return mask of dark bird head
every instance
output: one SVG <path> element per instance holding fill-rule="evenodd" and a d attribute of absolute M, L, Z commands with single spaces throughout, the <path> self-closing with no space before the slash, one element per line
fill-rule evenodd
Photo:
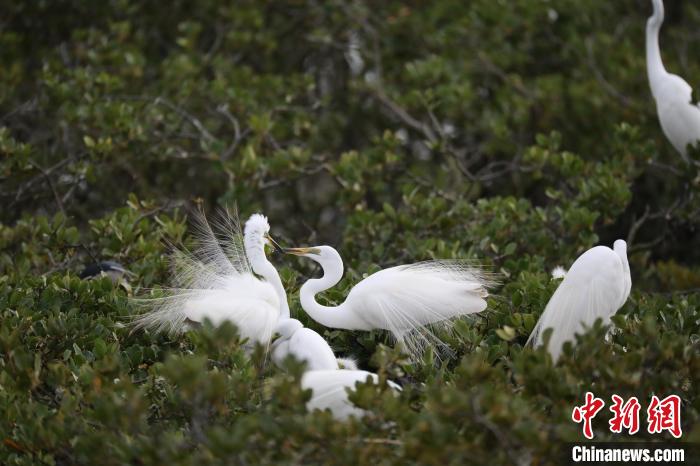
<path fill-rule="evenodd" d="M 80 279 L 91 279 L 102 275 L 103 274 L 107 275 L 113 282 L 117 282 L 125 275 L 133 275 L 129 271 L 120 264 L 114 261 L 104 261 L 98 263 L 87 265 L 79 275 Z"/>

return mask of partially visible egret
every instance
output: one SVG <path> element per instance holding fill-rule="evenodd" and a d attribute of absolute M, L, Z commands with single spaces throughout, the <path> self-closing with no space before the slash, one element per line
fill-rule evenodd
<path fill-rule="evenodd" d="M 301 384 L 302 388 L 312 390 L 312 396 L 306 406 L 309 411 L 316 409 L 322 410 L 329 409 L 332 413 L 335 419 L 344 420 L 351 416 L 360 417 L 365 415 L 366 411 L 355 406 L 348 398 L 348 390 L 354 389 L 358 383 L 365 383 L 369 377 L 376 385 L 379 379 L 376 374 L 360 370 L 314 370 L 306 372 L 302 375 Z M 402 387 L 391 381 L 387 381 L 388 386 L 395 390 L 400 391 Z"/>
<path fill-rule="evenodd" d="M 314 331 L 304 327 L 302 323 L 295 319 L 282 319 L 278 324 L 276 332 L 281 335 L 272 345 L 272 359 L 278 366 L 287 357 L 291 355 L 300 361 L 306 361 L 306 372 L 302 375 L 301 383 L 302 389 L 311 389 L 312 395 L 306 406 L 309 411 L 329 409 L 336 419 L 343 420 L 352 415 L 360 417 L 366 412 L 354 406 L 348 398 L 348 389 L 354 389 L 357 382 L 365 382 L 369 376 L 376 384 L 378 380 L 377 375 L 369 372 L 358 370 L 354 361 L 349 359 L 336 358 L 332 350 L 324 338 Z M 389 381 L 391 388 L 400 389 L 398 385 Z M 344 365 L 345 369 L 339 368 L 339 363 Z"/>
<path fill-rule="evenodd" d="M 323 306 L 315 300 L 315 295 L 336 285 L 343 276 L 343 262 L 337 251 L 328 245 L 303 248 L 287 248 L 284 252 L 310 258 L 320 264 L 323 270 L 323 278 L 309 280 L 301 287 L 300 298 L 302 307 L 314 320 L 327 327 L 354 330 L 384 329 L 390 331 L 398 341 L 402 342 L 407 350 L 414 356 L 420 352 L 425 344 L 442 343 L 424 327 L 430 324 L 444 322 L 457 317 L 482 311 L 486 308 L 487 281 L 481 272 L 459 261 L 431 261 L 388 268 L 375 273 L 361 281 L 352 289 L 343 303 L 334 307 Z"/>
<path fill-rule="evenodd" d="M 660 124 L 665 135 L 674 147 L 687 162 L 688 158 L 687 146 L 695 144 L 700 141 L 700 105 L 693 101 L 691 86 L 679 76 L 667 72 L 662 62 L 659 44 L 659 31 L 664 19 L 664 5 L 662 0 L 652 0 L 653 8 L 653 15 L 648 19 L 646 29 L 646 55 L 648 76 L 652 93 L 655 100 Z"/>
<path fill-rule="evenodd" d="M 268 345 L 279 318 L 289 316 L 286 294 L 276 270 L 267 259 L 264 251 L 265 243 L 280 248 L 269 235 L 269 225 L 266 218 L 259 214 L 253 214 L 245 224 L 245 231 L 242 235 L 237 219 L 224 212 L 220 215 L 215 232 L 201 213 L 193 219 L 200 247 L 193 252 L 186 250 L 175 250 L 173 255 L 174 277 L 174 287 L 165 290 L 165 296 L 161 298 L 137 300 L 150 309 L 135 319 L 135 326 L 176 333 L 186 330 L 191 323 L 200 323 L 208 318 L 215 326 L 229 320 L 237 326 L 242 337 Z"/>
<path fill-rule="evenodd" d="M 284 319 L 279 322 L 276 331 L 280 336 L 272 345 L 271 353 L 273 362 L 279 365 L 290 355 L 294 356 L 297 360 L 306 362 L 308 370 L 339 370 L 339 364 L 331 348 L 324 338 L 316 332 L 303 326 L 301 322 L 295 319 Z"/>
<path fill-rule="evenodd" d="M 627 254 L 627 246 L 624 240 L 616 240 L 612 249 L 604 246 L 597 246 L 585 252 L 576 259 L 551 298 L 527 342 L 539 346 L 543 344 L 543 332 L 550 327 L 553 331 L 547 348 L 554 361 L 558 359 L 565 341 L 573 342 L 576 334 L 581 334 L 600 317 L 606 326 L 612 317 L 626 302 L 631 290 L 631 278 Z"/>

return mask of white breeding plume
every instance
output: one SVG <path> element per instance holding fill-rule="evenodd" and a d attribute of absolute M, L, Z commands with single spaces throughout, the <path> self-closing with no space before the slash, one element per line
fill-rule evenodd
<path fill-rule="evenodd" d="M 627 246 L 624 240 L 616 240 L 613 249 L 603 246 L 597 246 L 583 253 L 573 264 L 549 301 L 527 343 L 539 346 L 543 344 L 543 332 L 550 327 L 553 331 L 547 348 L 555 362 L 559 357 L 564 343 L 575 339 L 575 334 L 581 334 L 600 317 L 606 326 L 612 317 L 626 302 L 631 290 L 631 278 L 627 254 Z"/>
<path fill-rule="evenodd" d="M 428 345 L 445 346 L 426 326 L 438 323 L 448 325 L 450 320 L 465 315 L 483 311 L 486 307 L 488 281 L 480 271 L 460 261 L 432 261 L 394 267 L 376 272 L 360 282 L 352 289 L 343 303 L 334 307 L 324 306 L 315 301 L 315 295 L 336 285 L 343 276 L 343 262 L 337 251 L 328 245 L 303 248 L 287 248 L 284 252 L 310 258 L 320 264 L 324 273 L 322 278 L 308 280 L 300 289 L 301 306 L 314 320 L 327 327 L 354 330 L 384 329 L 390 331 L 414 358 Z"/>
<path fill-rule="evenodd" d="M 243 235 L 236 216 L 222 210 L 213 229 L 200 211 L 194 217 L 195 233 L 200 245 L 193 251 L 176 249 L 172 255 L 173 277 L 173 286 L 164 290 L 165 296 L 156 298 L 144 298 L 136 300 L 137 305 L 146 306 L 146 311 L 135 318 L 134 323 L 135 327 L 178 333 L 188 329 L 192 323 L 202 323 L 207 318 L 216 326 L 228 320 L 237 326 L 242 337 L 268 345 L 279 317 L 289 313 L 286 296 L 277 272 L 266 257 L 264 248 L 266 243 L 279 248 L 269 234 L 269 225 L 266 218 L 259 214 L 252 215 L 246 223 Z"/>
<path fill-rule="evenodd" d="M 646 29 L 646 53 L 648 77 L 652 93 L 655 100 L 660 124 L 665 135 L 684 160 L 688 160 L 687 145 L 693 145 L 700 141 L 700 106 L 697 102 L 693 102 L 693 94 L 691 86 L 681 77 L 667 72 L 662 61 L 659 44 L 659 32 L 664 19 L 664 5 L 662 0 L 652 0 L 653 8 L 653 15 L 648 19 Z"/>

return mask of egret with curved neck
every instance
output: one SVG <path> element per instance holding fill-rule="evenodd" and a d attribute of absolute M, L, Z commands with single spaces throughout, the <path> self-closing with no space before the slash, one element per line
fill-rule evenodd
<path fill-rule="evenodd" d="M 660 124 L 665 135 L 684 160 L 688 160 L 687 145 L 696 145 L 700 140 L 700 107 L 697 102 L 693 102 L 691 86 L 679 76 L 667 72 L 662 60 L 659 45 L 659 32 L 664 19 L 664 5 L 662 0 L 652 0 L 653 8 L 653 15 L 647 20 L 646 31 L 646 50 L 647 72 L 652 94 L 655 100 Z"/>
<path fill-rule="evenodd" d="M 335 249 L 327 246 L 316 248 L 309 248 L 305 255 L 312 254 L 312 258 L 322 266 L 323 274 L 321 278 L 308 280 L 300 289 L 300 302 L 303 309 L 317 322 L 329 328 L 340 328 L 358 330 L 372 330 L 371 326 L 366 324 L 362 319 L 348 310 L 345 302 L 337 306 L 326 306 L 316 302 L 316 295 L 335 286 L 342 278 L 344 270 L 342 258 Z M 295 249 L 288 249 L 286 251 L 296 255 Z"/>
<path fill-rule="evenodd" d="M 457 317 L 482 311 L 486 308 L 487 286 L 488 282 L 481 272 L 460 261 L 431 261 L 388 268 L 372 274 L 353 287 L 343 303 L 337 306 L 324 306 L 316 301 L 316 295 L 336 285 L 343 276 L 343 262 L 337 251 L 328 245 L 304 248 L 287 248 L 284 252 L 309 258 L 320 264 L 323 270 L 322 278 L 308 280 L 300 289 L 300 299 L 302 307 L 314 320 L 327 327 L 354 330 L 365 330 L 382 329 L 390 331 L 396 339 L 402 343 L 412 356 L 418 356 L 425 346 L 440 346 L 444 344 L 425 326 L 439 322 L 446 323 Z"/>

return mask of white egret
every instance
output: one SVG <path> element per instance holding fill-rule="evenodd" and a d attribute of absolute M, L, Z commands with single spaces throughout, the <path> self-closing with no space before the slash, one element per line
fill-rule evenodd
<path fill-rule="evenodd" d="M 679 76 L 667 72 L 662 62 L 659 44 L 659 32 L 664 19 L 664 5 L 662 0 L 652 0 L 653 12 L 646 25 L 646 54 L 648 78 L 653 96 L 655 100 L 660 124 L 666 137 L 686 161 L 688 161 L 687 146 L 696 144 L 700 139 L 700 105 L 693 101 L 691 86 Z"/>
<path fill-rule="evenodd" d="M 358 370 L 354 361 L 349 359 L 337 359 L 325 339 L 316 332 L 304 327 L 302 323 L 295 319 L 283 319 L 278 323 L 277 330 L 280 336 L 272 345 L 272 359 L 278 366 L 287 357 L 292 354 L 296 359 L 306 362 L 306 370 L 301 379 L 301 388 L 312 390 L 312 395 L 306 406 L 309 411 L 329 409 L 336 419 L 343 420 L 352 415 L 359 417 L 365 414 L 365 411 L 354 406 L 348 398 L 348 390 L 355 388 L 356 383 L 365 382 L 369 376 L 376 384 L 378 380 L 377 375 L 369 372 Z M 390 381 L 388 383 L 392 388 L 401 389 L 398 385 Z M 342 369 L 338 366 L 340 362 L 347 369 Z"/>
<path fill-rule="evenodd" d="M 376 374 L 360 370 L 351 370 L 340 369 L 336 370 L 314 370 L 306 372 L 302 375 L 301 384 L 302 388 L 312 390 L 312 396 L 306 406 L 309 411 L 316 409 L 322 410 L 329 409 L 336 420 L 344 420 L 351 416 L 361 417 L 365 415 L 366 411 L 355 406 L 348 398 L 348 390 L 354 389 L 358 383 L 365 383 L 369 377 L 376 385 L 379 379 Z M 395 390 L 400 391 L 402 387 L 391 381 L 387 381 L 388 386 Z"/>
<path fill-rule="evenodd" d="M 547 348 L 554 361 L 558 360 L 564 343 L 568 341 L 573 342 L 575 333 L 581 334 L 600 317 L 606 326 L 612 317 L 626 302 L 631 290 L 631 278 L 627 254 L 627 246 L 624 240 L 616 240 L 612 249 L 604 246 L 597 246 L 585 252 L 576 259 L 551 298 L 528 340 L 527 344 L 533 343 L 536 347 L 543 344 L 543 332 L 550 327 L 553 331 Z"/>
<path fill-rule="evenodd" d="M 286 294 L 277 271 L 267 259 L 264 249 L 266 243 L 282 250 L 269 235 L 269 224 L 264 216 L 256 213 L 247 220 L 242 236 L 236 219 L 225 212 L 220 217 L 218 236 L 201 214 L 194 218 L 200 245 L 193 253 L 186 250 L 176 250 L 173 256 L 175 288 L 168 289 L 164 298 L 140 300 L 151 310 L 135 318 L 136 327 L 145 327 L 177 333 L 187 329 L 188 322 L 201 323 L 206 317 L 216 326 L 227 320 L 235 323 L 243 337 L 266 344 L 271 340 L 273 330 L 281 335 L 272 345 L 272 360 L 279 365 L 289 354 L 306 363 L 308 368 L 301 381 L 302 388 L 312 390 L 312 396 L 307 405 L 307 409 L 329 409 L 337 419 L 345 419 L 350 415 L 361 415 L 365 412 L 349 402 L 347 389 L 355 388 L 356 382 L 364 382 L 368 376 L 377 382 L 377 375 L 364 371 L 339 369 L 339 360 L 346 367 L 356 368 L 353 360 L 340 358 L 338 361 L 328 343 L 316 332 L 303 326 L 298 320 L 290 318 Z M 399 387 L 391 381 L 391 387 Z"/>
<path fill-rule="evenodd" d="M 315 295 L 336 285 L 343 276 L 343 262 L 337 251 L 328 245 L 303 248 L 287 248 L 284 252 L 310 258 L 320 264 L 323 270 L 323 278 L 309 280 L 301 287 L 300 298 L 302 307 L 314 320 L 327 327 L 354 330 L 384 329 L 390 331 L 398 341 L 402 342 L 412 356 L 418 355 L 426 344 L 443 344 L 424 327 L 430 324 L 446 322 L 453 318 L 482 311 L 486 308 L 487 284 L 484 274 L 460 261 L 431 261 L 388 268 L 375 273 L 361 281 L 352 289 L 343 303 L 334 307 L 323 306 L 315 300 Z"/>
<path fill-rule="evenodd" d="M 242 235 L 237 219 L 226 213 L 220 214 L 216 233 L 201 212 L 195 218 L 196 233 L 199 240 L 199 248 L 192 252 L 185 250 L 175 250 L 173 255 L 174 277 L 174 287 L 165 290 L 165 297 L 138 301 L 150 309 L 135 319 L 135 326 L 178 333 L 188 328 L 190 323 L 200 323 L 208 318 L 215 326 L 229 320 L 237 326 L 242 337 L 268 345 L 279 318 L 289 316 L 289 310 L 284 289 L 276 270 L 266 258 L 264 247 L 267 243 L 279 248 L 269 234 L 269 225 L 266 218 L 259 214 L 253 214 L 245 224 L 245 231 Z"/>
<path fill-rule="evenodd" d="M 271 353 L 273 362 L 279 366 L 290 354 L 298 360 L 307 362 L 307 370 L 339 370 L 339 364 L 331 348 L 324 338 L 316 332 L 303 326 L 301 322 L 295 319 L 284 319 L 279 322 L 276 331 L 280 336 L 272 345 Z"/>

